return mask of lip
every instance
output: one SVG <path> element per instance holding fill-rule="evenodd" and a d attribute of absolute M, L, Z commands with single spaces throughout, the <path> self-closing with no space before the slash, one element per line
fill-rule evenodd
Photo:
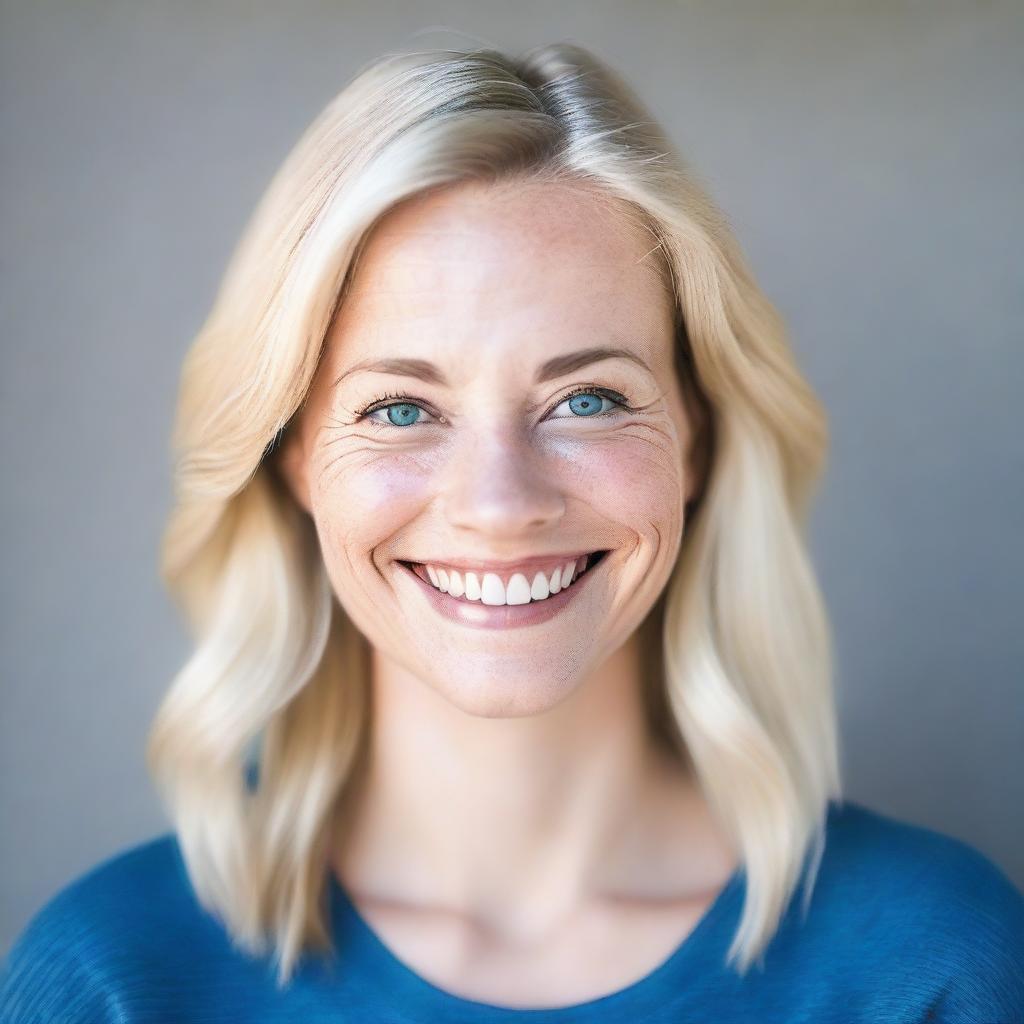
<path fill-rule="evenodd" d="M 482 629 L 501 629 L 520 628 L 543 623 L 555 617 L 577 598 L 588 585 L 592 576 L 601 571 L 611 552 L 605 551 L 599 561 L 585 570 L 569 587 L 542 601 L 532 601 L 524 605 L 509 605 L 491 606 L 454 597 L 439 590 L 423 580 L 405 563 L 397 562 L 401 572 L 405 573 L 423 592 L 434 609 L 447 619 L 468 627 Z"/>

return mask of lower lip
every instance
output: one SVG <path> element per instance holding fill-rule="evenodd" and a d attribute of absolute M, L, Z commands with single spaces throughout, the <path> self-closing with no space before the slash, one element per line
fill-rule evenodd
<path fill-rule="evenodd" d="M 400 569 L 408 575 L 425 593 L 432 606 L 442 615 L 450 620 L 466 626 L 484 629 L 507 629 L 536 625 L 552 619 L 568 606 L 588 583 L 592 575 L 603 567 L 610 557 L 606 554 L 597 564 L 589 568 L 568 587 L 557 594 L 541 601 L 533 601 L 523 605 L 506 605 L 490 606 L 478 601 L 472 602 L 455 598 L 424 581 L 406 565 L 398 563 Z"/>

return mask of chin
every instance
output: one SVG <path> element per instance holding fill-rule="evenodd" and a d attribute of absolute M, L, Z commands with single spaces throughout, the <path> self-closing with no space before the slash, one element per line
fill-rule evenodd
<path fill-rule="evenodd" d="M 521 678 L 511 672 L 508 660 L 502 659 L 500 675 L 496 679 L 489 671 L 478 674 L 463 672 L 459 684 L 454 686 L 450 678 L 440 681 L 426 681 L 439 695 L 468 715 L 484 718 L 520 718 L 545 713 L 556 706 L 573 692 L 581 680 L 581 676 L 563 663 L 555 675 L 549 672 L 539 675 L 535 668 Z"/>

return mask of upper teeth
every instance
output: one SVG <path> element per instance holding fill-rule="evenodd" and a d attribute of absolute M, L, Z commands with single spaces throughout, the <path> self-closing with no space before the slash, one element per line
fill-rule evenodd
<path fill-rule="evenodd" d="M 425 569 L 434 587 L 455 597 L 464 597 L 471 601 L 479 600 L 486 605 L 520 605 L 543 600 L 570 585 L 583 570 L 587 559 L 585 555 L 558 566 L 551 573 L 537 572 L 531 582 L 523 573 L 515 573 L 506 581 L 494 573 L 460 572 L 454 569 L 426 564 Z"/>

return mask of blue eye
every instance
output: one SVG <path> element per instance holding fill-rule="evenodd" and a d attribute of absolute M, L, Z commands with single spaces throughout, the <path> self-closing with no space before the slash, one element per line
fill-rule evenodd
<path fill-rule="evenodd" d="M 622 403 L 600 391 L 594 390 L 584 390 L 580 389 L 562 400 L 558 406 L 567 403 L 574 414 L 576 418 L 588 418 L 610 410 L 602 408 L 602 402 L 608 402 L 613 405 Z"/>
<path fill-rule="evenodd" d="M 393 427 L 405 428 L 417 425 L 420 413 L 427 411 L 407 397 L 395 394 L 388 394 L 381 397 L 357 414 L 357 420 L 366 420 L 375 426 L 384 428 Z M 589 418 L 608 413 L 613 405 L 626 410 L 632 408 L 624 397 L 604 388 L 581 387 L 561 400 L 555 407 L 568 403 L 572 416 L 567 417 L 557 416 L 553 418 Z M 375 413 L 387 413 L 387 422 L 373 418 Z M 380 404 L 388 399 L 395 399 L 389 404 Z M 609 402 L 609 408 L 601 408 L 604 402 Z"/>
<path fill-rule="evenodd" d="M 390 427 L 408 427 L 416 425 L 418 414 L 426 411 L 418 404 L 409 400 L 407 396 L 392 394 L 387 394 L 381 396 L 357 414 L 357 420 L 366 420 L 374 426 L 386 429 Z M 387 423 L 374 417 L 375 413 L 387 413 Z M 380 404 L 388 399 L 396 399 L 389 404 Z"/>
<path fill-rule="evenodd" d="M 387 413 L 388 419 L 394 426 L 410 426 L 415 422 L 417 413 L 424 411 L 418 406 L 411 403 L 396 403 L 381 408 L 375 411 Z"/>

